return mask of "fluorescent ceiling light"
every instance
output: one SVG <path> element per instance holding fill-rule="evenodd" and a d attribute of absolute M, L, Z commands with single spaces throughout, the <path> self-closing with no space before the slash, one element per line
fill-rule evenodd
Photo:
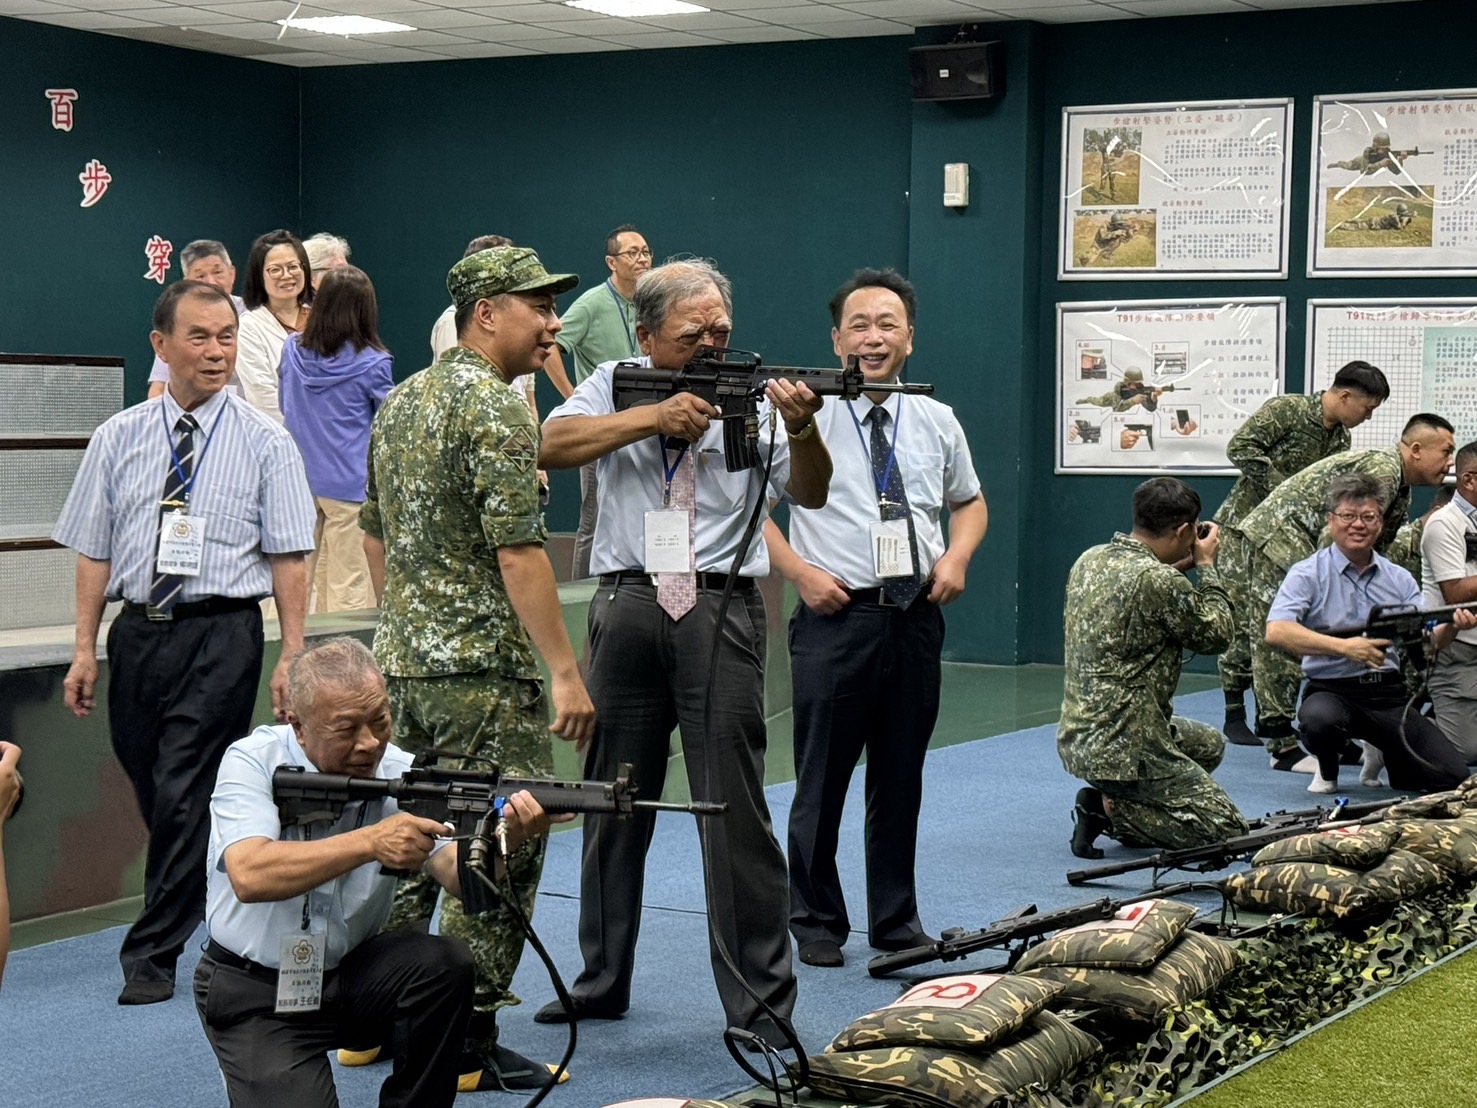
<path fill-rule="evenodd" d="M 417 30 L 412 26 L 358 15 L 338 15 L 338 16 L 280 19 L 275 21 L 278 25 L 325 34 L 340 35 L 365 35 Z"/>
<path fill-rule="evenodd" d="M 616 17 L 631 18 L 700 13 L 710 11 L 710 9 L 680 0 L 564 0 L 566 6 Z"/>

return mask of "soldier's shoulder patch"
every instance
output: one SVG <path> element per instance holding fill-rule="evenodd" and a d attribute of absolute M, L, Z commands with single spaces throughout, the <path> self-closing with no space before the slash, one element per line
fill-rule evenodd
<path fill-rule="evenodd" d="M 524 426 L 513 427 L 501 444 L 500 450 L 519 470 L 530 470 L 536 468 L 539 446 L 537 433 L 533 428 Z"/>

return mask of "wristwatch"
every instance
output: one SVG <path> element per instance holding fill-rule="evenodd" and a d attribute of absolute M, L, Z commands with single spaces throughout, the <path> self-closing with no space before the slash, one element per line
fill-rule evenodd
<path fill-rule="evenodd" d="M 812 437 L 816 432 L 816 423 L 813 416 L 800 431 L 794 432 L 787 431 L 789 438 L 793 441 L 803 441 Z"/>

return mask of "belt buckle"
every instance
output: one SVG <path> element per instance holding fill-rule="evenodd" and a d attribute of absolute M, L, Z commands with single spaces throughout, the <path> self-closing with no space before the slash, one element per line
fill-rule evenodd
<path fill-rule="evenodd" d="M 898 607 L 896 603 L 885 591 L 885 586 L 879 586 L 877 590 L 878 600 L 878 605 L 884 607 Z"/>
<path fill-rule="evenodd" d="M 149 621 L 158 622 L 168 622 L 174 620 L 174 615 L 172 610 L 158 608 L 151 605 L 146 605 L 144 611 L 145 616 Z"/>
<path fill-rule="evenodd" d="M 1359 683 L 1369 684 L 1382 683 L 1384 671 L 1380 670 L 1360 674 L 1359 679 Z"/>

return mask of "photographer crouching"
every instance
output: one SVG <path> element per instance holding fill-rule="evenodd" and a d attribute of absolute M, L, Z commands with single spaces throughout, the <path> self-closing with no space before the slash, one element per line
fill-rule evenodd
<path fill-rule="evenodd" d="M 356 640 L 339 637 L 305 650 L 289 670 L 287 726 L 260 727 L 225 753 L 211 801 L 206 920 L 210 938 L 195 977 L 195 1000 L 208 1039 L 218 1058 L 233 1108 L 337 1105 L 327 1051 L 349 1044 L 395 1042 L 395 1066 L 381 1089 L 381 1106 L 451 1106 L 457 1092 L 458 1064 L 473 997 L 472 956 L 462 941 L 407 928 L 381 932 L 391 912 L 396 879 L 380 870 L 426 871 L 454 896 L 479 892 L 444 824 L 399 811 L 393 798 L 354 802 L 318 821 L 284 828 L 272 794 L 272 774 L 281 766 L 361 778 L 398 779 L 411 765 L 411 755 L 390 744 L 390 709 L 386 686 L 370 652 Z M 509 851 L 547 832 L 549 819 L 531 795 L 517 792 L 504 807 Z"/>

